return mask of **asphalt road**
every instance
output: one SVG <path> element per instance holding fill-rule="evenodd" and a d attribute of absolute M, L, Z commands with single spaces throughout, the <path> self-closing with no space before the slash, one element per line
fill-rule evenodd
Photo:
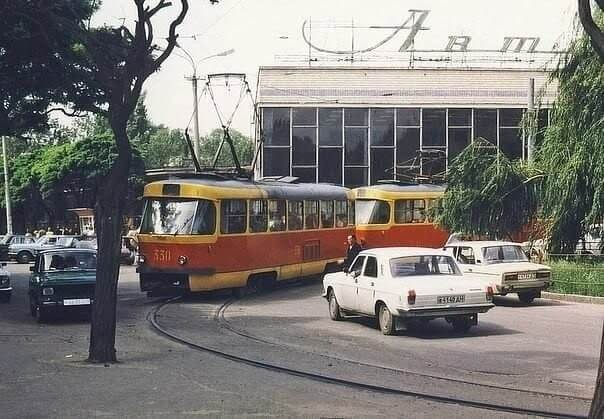
<path fill-rule="evenodd" d="M 367 319 L 353 318 L 343 322 L 329 321 L 326 302 L 319 297 L 321 286 L 317 281 L 283 288 L 268 294 L 252 295 L 228 304 L 228 294 L 193 297 L 163 307 L 157 318 L 161 325 L 192 341 L 242 356 L 352 380 L 437 394 L 452 394 L 478 400 L 508 400 L 514 404 L 557 411 L 565 408 L 578 415 L 584 415 L 593 391 L 604 306 L 539 301 L 528 307 L 517 304 L 513 298 L 500 299 L 496 308 L 480 318 L 480 324 L 466 336 L 453 335 L 446 323 L 436 320 L 423 329 L 385 338 Z M 2 417 L 175 416 L 379 417 L 520 417 L 512 414 L 436 402 L 415 397 L 377 393 L 261 369 L 190 348 L 167 340 L 150 327 L 148 315 L 160 302 L 140 294 L 134 268 L 122 267 L 119 291 L 117 348 L 120 364 L 105 366 L 85 363 L 90 325 L 85 315 L 78 319 L 58 318 L 48 324 L 39 325 L 29 315 L 26 296 L 27 266 L 10 264 L 15 289 L 12 303 L 0 305 L 0 410 Z M 541 393 L 565 394 L 571 398 L 545 397 Z"/>

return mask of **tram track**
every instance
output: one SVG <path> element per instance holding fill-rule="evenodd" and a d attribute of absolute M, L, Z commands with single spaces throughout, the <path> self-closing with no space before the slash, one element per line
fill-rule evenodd
<path fill-rule="evenodd" d="M 194 350 L 209 353 L 224 359 L 262 369 L 272 371 L 321 382 L 389 395 L 396 395 L 415 398 L 440 403 L 470 407 L 484 410 L 542 417 L 561 418 L 585 418 L 586 416 L 536 409 L 512 406 L 494 402 L 474 400 L 458 397 L 440 395 L 427 392 L 409 390 L 345 379 L 296 368 L 288 367 L 271 362 L 258 360 L 205 344 L 198 343 L 177 334 L 159 323 L 158 318 L 162 309 L 171 304 L 180 301 L 180 296 L 159 303 L 149 313 L 148 318 L 153 329 L 162 336 Z M 465 380 L 385 367 L 308 351 L 306 353 L 364 366 L 412 376 L 497 390 L 531 394 L 542 397 L 588 402 L 590 399 L 564 394 L 550 393 L 524 389 L 510 388 L 491 384 L 474 382 Z M 263 344 L 278 346 L 293 349 L 287 345 L 279 344 L 238 329 L 231 325 L 224 317 L 224 312 L 237 299 L 228 299 L 215 309 L 213 319 L 220 327 L 243 338 Z"/>

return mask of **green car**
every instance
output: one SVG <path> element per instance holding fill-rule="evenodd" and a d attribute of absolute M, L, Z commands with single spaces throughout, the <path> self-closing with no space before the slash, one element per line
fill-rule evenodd
<path fill-rule="evenodd" d="M 89 309 L 93 303 L 96 279 L 96 251 L 89 249 L 57 249 L 39 252 L 35 260 L 35 264 L 29 268 L 32 272 L 29 283 L 29 289 L 30 313 L 40 322 L 44 322 L 52 313 L 60 310 L 67 311 L 72 311 L 76 309 Z"/>

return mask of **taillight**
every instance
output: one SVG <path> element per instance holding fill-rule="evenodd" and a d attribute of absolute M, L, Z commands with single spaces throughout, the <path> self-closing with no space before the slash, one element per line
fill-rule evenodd
<path fill-rule="evenodd" d="M 489 285 L 486 289 L 486 297 L 487 301 L 492 301 L 494 292 L 492 287 L 490 286 Z"/>
<path fill-rule="evenodd" d="M 408 291 L 408 295 L 407 298 L 408 304 L 412 305 L 415 304 L 416 300 L 416 294 L 415 290 L 412 289 Z"/>

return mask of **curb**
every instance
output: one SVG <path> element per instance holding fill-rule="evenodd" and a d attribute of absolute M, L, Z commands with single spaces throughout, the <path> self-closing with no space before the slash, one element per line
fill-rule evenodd
<path fill-rule="evenodd" d="M 604 304 L 604 297 L 588 296 L 572 294 L 564 294 L 548 292 L 541 291 L 541 297 L 547 299 L 563 301 L 583 303 L 596 304 Z"/>

